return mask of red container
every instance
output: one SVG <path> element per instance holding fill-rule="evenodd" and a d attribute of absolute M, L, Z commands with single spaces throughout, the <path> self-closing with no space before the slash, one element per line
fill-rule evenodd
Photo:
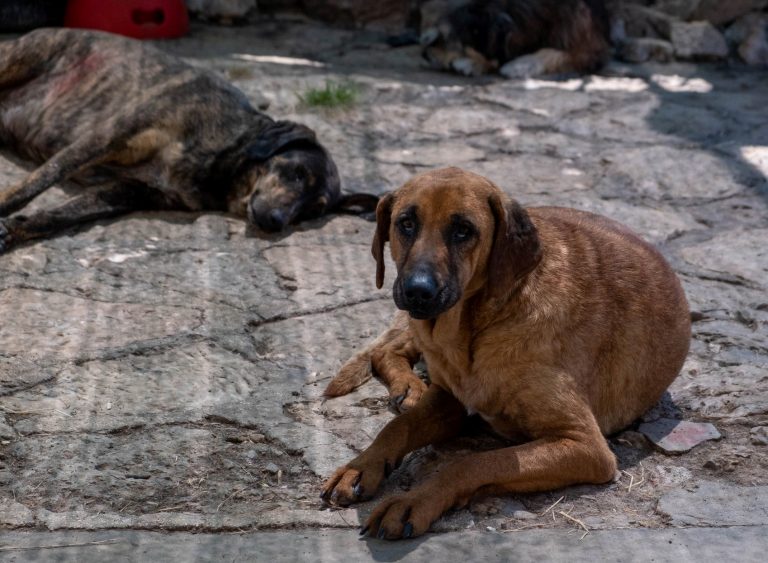
<path fill-rule="evenodd" d="M 189 20 L 184 0 L 69 0 L 64 23 L 68 27 L 94 29 L 106 31 L 140 39 L 172 38 L 181 36 L 187 33 L 189 28 Z"/>

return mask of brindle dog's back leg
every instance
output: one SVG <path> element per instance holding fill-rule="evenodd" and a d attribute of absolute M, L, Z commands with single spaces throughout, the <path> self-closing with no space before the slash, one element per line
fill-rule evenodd
<path fill-rule="evenodd" d="M 143 185 L 133 183 L 112 185 L 89 191 L 76 197 L 53 209 L 40 211 L 28 217 L 19 215 L 6 219 L 0 219 L 0 252 L 7 250 L 10 246 L 27 240 L 45 237 L 67 228 L 102 218 L 112 217 L 133 211 L 161 209 L 166 205 L 161 193 Z"/>

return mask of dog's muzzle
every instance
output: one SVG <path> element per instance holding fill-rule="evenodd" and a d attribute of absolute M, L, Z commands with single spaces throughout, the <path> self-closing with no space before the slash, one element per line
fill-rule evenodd
<path fill-rule="evenodd" d="M 438 281 L 433 272 L 426 268 L 419 268 L 408 274 L 397 279 L 393 292 L 395 302 L 398 308 L 408 311 L 413 318 L 420 319 L 434 318 L 448 308 L 447 293 Z"/>

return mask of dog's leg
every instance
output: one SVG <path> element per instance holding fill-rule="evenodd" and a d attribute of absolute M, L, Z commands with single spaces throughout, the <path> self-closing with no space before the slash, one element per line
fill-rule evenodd
<path fill-rule="evenodd" d="M 368 381 L 374 373 L 379 377 L 388 389 L 393 407 L 402 412 L 412 408 L 418 401 L 426 390 L 426 385 L 412 370 L 413 366 L 419 359 L 421 355 L 408 328 L 408 317 L 406 313 L 398 312 L 389 328 L 370 345 L 347 361 L 328 385 L 324 392 L 325 397 L 338 397 L 346 394 Z"/>
<path fill-rule="evenodd" d="M 466 410 L 453 396 L 433 383 L 427 390 L 421 399 L 412 409 L 390 421 L 378 435 L 371 446 L 356 458 L 336 471 L 325 483 L 320 497 L 333 504 L 346 505 L 372 497 L 385 476 L 398 466 L 403 457 L 408 453 L 423 446 L 445 440 L 457 434 L 466 415 Z"/>
<path fill-rule="evenodd" d="M 10 246 L 28 240 L 45 237 L 64 229 L 97 219 L 111 217 L 137 210 L 158 209 L 162 207 L 162 197 L 153 190 L 142 185 L 132 184 L 119 184 L 84 193 L 51 210 L 44 210 L 27 217 L 19 215 L 0 220 L 0 252 L 7 250 Z"/>
<path fill-rule="evenodd" d="M 413 366 L 421 358 L 421 352 L 417 347 L 410 331 L 406 327 L 395 333 L 387 344 L 371 351 L 371 365 L 374 373 L 378 375 L 389 391 L 390 401 L 394 408 L 401 412 L 405 412 L 415 406 L 427 389 L 427 385 L 414 373 Z"/>
<path fill-rule="evenodd" d="M 15 186 L 0 192 L 0 217 L 5 217 L 22 208 L 30 201 L 56 183 L 65 180 L 80 169 L 96 162 L 108 154 L 107 143 L 97 138 L 89 137 L 59 151 Z"/>
<path fill-rule="evenodd" d="M 395 495 L 383 501 L 371 514 L 365 526 L 371 535 L 380 538 L 395 539 L 423 534 L 436 519 L 451 508 L 464 506 L 477 493 L 526 492 L 549 490 L 579 483 L 603 483 L 613 479 L 616 469 L 616 461 L 590 412 L 590 424 L 582 428 L 539 439 L 523 445 L 473 454 L 442 467 L 436 476 L 402 495 Z"/>

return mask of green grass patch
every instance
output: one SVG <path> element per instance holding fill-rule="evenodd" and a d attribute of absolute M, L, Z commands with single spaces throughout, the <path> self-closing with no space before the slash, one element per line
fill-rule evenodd
<path fill-rule="evenodd" d="M 297 94 L 300 101 L 304 105 L 312 107 L 333 108 L 339 108 L 348 107 L 354 105 L 357 101 L 359 93 L 359 87 L 355 84 L 350 82 L 340 83 L 330 81 L 326 81 L 324 88 L 311 88 L 307 90 L 302 94 Z"/>

